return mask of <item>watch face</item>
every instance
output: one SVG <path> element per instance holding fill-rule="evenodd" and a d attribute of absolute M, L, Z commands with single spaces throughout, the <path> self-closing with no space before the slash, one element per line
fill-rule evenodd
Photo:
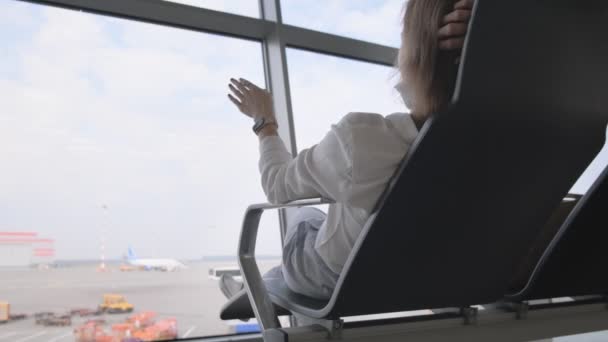
<path fill-rule="evenodd" d="M 265 119 L 263 118 L 259 118 L 255 120 L 254 123 L 253 129 L 255 133 L 265 124 Z"/>

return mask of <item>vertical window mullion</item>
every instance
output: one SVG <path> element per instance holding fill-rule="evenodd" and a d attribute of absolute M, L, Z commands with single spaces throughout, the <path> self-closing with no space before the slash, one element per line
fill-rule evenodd
<path fill-rule="evenodd" d="M 260 0 L 260 12 L 263 19 L 268 21 L 274 23 L 274 27 L 264 40 L 262 45 L 263 51 L 266 82 L 267 89 L 273 93 L 273 102 L 279 126 L 279 134 L 285 143 L 289 151 L 295 156 L 297 152 L 295 133 L 288 73 L 286 51 L 286 46 L 281 34 L 282 26 L 280 0 Z M 281 240 L 283 241 L 285 236 L 289 212 L 288 210 L 279 210 L 279 216 L 281 231 Z"/>

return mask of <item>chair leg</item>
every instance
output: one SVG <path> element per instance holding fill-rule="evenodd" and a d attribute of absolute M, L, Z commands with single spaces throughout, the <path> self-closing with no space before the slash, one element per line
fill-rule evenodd
<path fill-rule="evenodd" d="M 328 339 L 340 339 L 343 328 L 344 323 L 342 319 L 334 320 L 328 320 L 311 318 L 297 313 L 293 313 L 294 320 L 296 323 L 295 327 L 300 327 L 316 325 L 323 327 L 328 333 Z"/>
<path fill-rule="evenodd" d="M 264 331 L 263 332 L 263 338 L 264 342 L 286 342 L 290 339 L 288 339 L 288 334 L 284 331 L 281 329 L 268 329 Z"/>
<path fill-rule="evenodd" d="M 463 317 L 464 321 L 464 325 L 473 325 L 477 323 L 478 309 L 473 307 L 462 307 L 464 308 L 460 308 L 460 313 Z"/>

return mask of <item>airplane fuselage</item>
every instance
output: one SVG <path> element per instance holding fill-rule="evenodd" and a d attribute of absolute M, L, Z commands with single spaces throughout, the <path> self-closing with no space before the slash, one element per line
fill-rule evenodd
<path fill-rule="evenodd" d="M 174 271 L 186 268 L 184 264 L 176 260 L 172 259 L 138 259 L 134 260 L 130 260 L 127 262 L 131 265 L 145 268 L 145 269 L 165 271 Z"/>

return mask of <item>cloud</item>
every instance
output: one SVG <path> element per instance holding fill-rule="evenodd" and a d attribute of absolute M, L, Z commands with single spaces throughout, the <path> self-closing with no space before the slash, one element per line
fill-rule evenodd
<path fill-rule="evenodd" d="M 244 210 L 248 204 L 264 200 L 257 174 L 257 154 L 256 139 L 250 132 L 250 124 L 225 98 L 229 76 L 245 76 L 259 83 L 263 80 L 261 49 L 258 43 L 51 8 L 27 5 L 31 12 L 39 12 L 39 20 L 23 30 L 31 32 L 9 48 L 14 61 L 11 69 L 18 70 L 10 77 L 0 77 L 0 91 L 7 96 L 0 119 L 0 153 L 3 157 L 0 185 L 3 189 L 0 199 L 1 230 L 26 226 L 56 239 L 59 258 L 97 258 L 100 229 L 104 224 L 99 205 L 106 203 L 110 208 L 109 229 L 112 236 L 108 244 L 108 257 L 119 257 L 128 244 L 138 242 L 143 253 L 192 258 L 213 254 L 233 254 Z M 278 228 L 261 240 L 260 251 L 277 254 L 280 248 Z M 210 223 L 222 228 L 215 232 L 207 231 Z M 239 193 L 231 192 L 238 183 Z"/>
<path fill-rule="evenodd" d="M 32 11 L 32 7 L 28 4 L 23 2 L 17 1 L 11 1 L 12 3 L 8 5 L 4 4 L 2 10 L 0 13 L 0 22 L 3 28 L 12 28 L 15 30 L 27 30 L 33 25 L 35 25 L 35 11 Z"/>
<path fill-rule="evenodd" d="M 258 1 L 246 0 L 232 0 L 228 1 L 222 0 L 165 0 L 167 1 L 189 5 L 193 6 L 206 8 L 218 11 L 222 11 L 246 16 L 259 17 L 259 10 Z"/>
<path fill-rule="evenodd" d="M 376 0 L 372 1 L 360 0 L 335 0 L 331 1 L 291 0 L 282 0 L 283 19 L 285 23 L 325 32 L 397 47 L 400 45 L 401 14 L 403 7 L 403 0 Z"/>

